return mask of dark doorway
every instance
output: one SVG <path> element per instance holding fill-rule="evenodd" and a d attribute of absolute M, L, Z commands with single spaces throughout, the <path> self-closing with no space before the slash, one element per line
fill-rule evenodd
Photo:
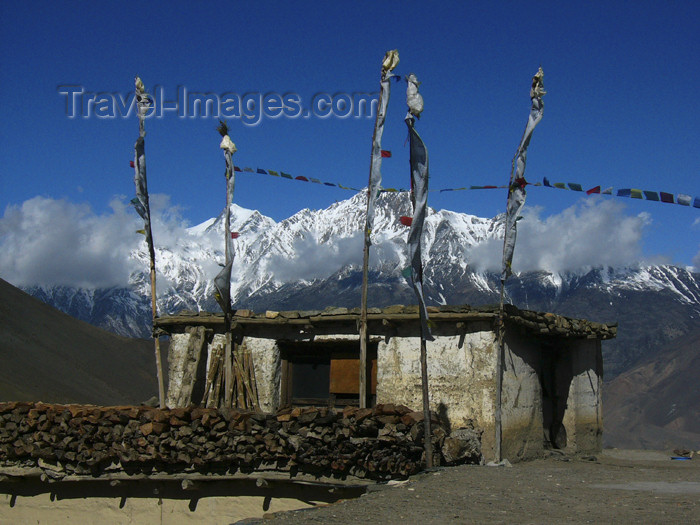
<path fill-rule="evenodd" d="M 561 372 L 562 360 L 561 352 L 552 345 L 543 343 L 541 349 L 540 381 L 542 393 L 542 406 L 544 441 L 545 448 L 564 449 L 567 444 L 566 430 L 563 424 L 563 420 L 566 409 L 568 391 L 561 392 L 562 381 Z"/>

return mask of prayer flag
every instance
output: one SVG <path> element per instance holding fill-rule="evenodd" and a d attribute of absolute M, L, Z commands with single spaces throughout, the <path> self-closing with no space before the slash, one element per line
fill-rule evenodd
<path fill-rule="evenodd" d="M 563 189 L 568 189 L 564 183 L 559 182 L 555 182 L 553 186 L 556 188 Z"/>
<path fill-rule="evenodd" d="M 236 166 L 234 166 L 234 171 L 240 172 L 242 171 L 241 168 L 240 168 Z"/>
<path fill-rule="evenodd" d="M 583 191 L 582 187 L 580 184 L 574 183 L 568 183 L 569 188 L 574 191 L 579 191 L 579 192 Z"/>
<path fill-rule="evenodd" d="M 691 202 L 691 196 L 684 194 L 677 194 L 676 200 L 677 204 L 679 204 L 685 206 L 690 206 Z"/>
<path fill-rule="evenodd" d="M 543 115 L 543 102 L 542 98 L 546 93 L 543 87 L 543 72 L 541 66 L 533 77 L 530 94 L 531 102 L 531 108 L 524 134 L 512 163 L 512 169 L 510 181 L 505 222 L 505 230 L 501 280 L 503 284 L 512 273 L 512 262 L 517 234 L 517 222 L 526 199 L 526 182 L 524 176 L 526 161 L 527 151 L 533 132 Z"/>
<path fill-rule="evenodd" d="M 642 191 L 638 189 L 631 189 L 630 192 L 630 197 L 633 198 L 637 199 L 641 199 L 643 198 L 642 193 Z"/>
<path fill-rule="evenodd" d="M 617 196 L 620 197 L 630 197 L 631 195 L 631 189 L 619 189 L 617 193 Z"/>
<path fill-rule="evenodd" d="M 297 180 L 308 182 L 309 181 L 306 177 L 302 176 L 298 176 L 294 179 Z"/>
<path fill-rule="evenodd" d="M 609 187 L 602 191 L 602 194 L 611 195 L 612 195 L 613 187 Z"/>
<path fill-rule="evenodd" d="M 647 200 L 658 201 L 659 201 L 659 196 L 657 192 L 653 191 L 646 191 L 646 190 L 643 192 Z"/>
<path fill-rule="evenodd" d="M 245 167 L 244 166 L 243 171 L 248 172 L 253 172 L 255 171 L 251 168 L 249 167 Z"/>
<path fill-rule="evenodd" d="M 700 198 L 696 197 L 693 202 L 693 207 L 700 208 Z"/>
<path fill-rule="evenodd" d="M 257 171 L 258 174 L 266 174 L 268 173 L 264 170 L 260 168 L 258 168 Z"/>
<path fill-rule="evenodd" d="M 381 171 L 381 163 L 384 156 L 381 148 L 381 144 L 389 99 L 391 87 L 390 80 L 392 76 L 391 71 L 398 65 L 399 59 L 397 50 L 387 51 L 383 60 L 380 84 L 380 91 L 372 145 L 370 174 L 367 193 L 368 197 L 366 221 L 366 231 L 365 242 L 371 245 L 371 238 L 367 232 L 371 232 L 373 228 L 376 201 L 381 185 L 382 178 Z"/>
<path fill-rule="evenodd" d="M 405 226 L 411 226 L 413 221 L 414 220 L 410 217 L 406 216 L 401 216 L 400 219 L 400 223 Z"/>
<path fill-rule="evenodd" d="M 279 174 L 277 171 L 270 170 L 268 170 L 268 174 L 273 176 L 277 176 L 278 178 Z"/>
<path fill-rule="evenodd" d="M 410 142 L 410 158 L 412 189 L 412 198 L 414 205 L 414 213 L 408 238 L 409 259 L 411 263 L 411 274 L 414 291 L 418 300 L 421 325 L 421 337 L 425 340 L 434 340 L 428 324 L 428 315 L 423 294 L 423 275 L 421 245 L 421 240 L 424 222 L 427 211 L 427 204 L 429 173 L 428 154 L 426 146 L 414 128 L 415 118 L 409 110 L 405 118 L 408 127 Z"/>
<path fill-rule="evenodd" d="M 144 221 L 144 231 L 150 252 L 154 250 L 151 236 L 150 213 L 147 184 L 147 180 L 145 158 L 145 146 L 144 137 L 140 135 L 135 145 L 135 161 L 133 162 L 135 167 L 135 174 L 134 178 L 136 194 L 135 202 L 132 201 L 137 212 Z"/>
<path fill-rule="evenodd" d="M 587 195 L 597 194 L 601 193 L 601 188 L 600 186 L 596 186 L 596 187 L 590 189 L 586 191 Z"/>
<path fill-rule="evenodd" d="M 240 233 L 238 232 L 231 232 L 231 237 L 232 239 L 236 239 L 240 237 Z"/>
<path fill-rule="evenodd" d="M 393 156 L 392 155 L 391 151 L 385 150 L 381 150 L 381 157 L 385 158 L 389 158 Z"/>
<path fill-rule="evenodd" d="M 129 164 L 131 168 L 135 168 L 135 166 L 134 161 L 130 161 Z"/>
<path fill-rule="evenodd" d="M 293 179 L 292 175 L 288 174 L 284 172 L 280 172 L 280 176 L 284 178 L 291 179 Z"/>
<path fill-rule="evenodd" d="M 669 193 L 664 192 L 660 192 L 660 196 L 661 202 L 668 203 L 675 203 L 674 195 Z"/>
<path fill-rule="evenodd" d="M 552 185 L 546 176 L 545 178 L 544 176 L 543 181 L 544 186 L 548 187 L 552 187 Z"/>
<path fill-rule="evenodd" d="M 230 294 L 230 285 L 232 265 L 233 261 L 229 261 L 216 276 L 214 280 L 215 292 L 215 299 L 225 314 L 231 310 Z"/>

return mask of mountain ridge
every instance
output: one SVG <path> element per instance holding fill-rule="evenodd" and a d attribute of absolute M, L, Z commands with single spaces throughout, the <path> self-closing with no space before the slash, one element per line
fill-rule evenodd
<path fill-rule="evenodd" d="M 234 261 L 231 290 L 234 307 L 257 310 L 301 309 L 359 305 L 366 191 L 321 210 L 304 209 L 279 223 L 255 211 L 231 205 L 232 231 L 240 233 L 234 241 Z M 505 299 L 520 307 L 607 322 L 620 321 L 618 340 L 605 343 L 606 371 L 615 376 L 665 343 L 700 326 L 700 274 L 671 265 L 641 265 L 626 268 L 598 267 L 560 273 L 542 271 L 517 273 L 506 282 Z M 498 272 L 475 268 L 471 250 L 487 242 L 498 242 L 503 236 L 503 215 L 488 219 L 451 211 L 428 209 L 423 239 L 425 296 L 428 304 L 485 304 L 499 302 L 501 281 Z M 157 245 L 158 305 L 160 314 L 175 313 L 183 309 L 217 311 L 212 282 L 223 260 L 223 213 L 191 228 L 171 245 Z M 148 257 L 144 244 L 130 255 L 141 263 L 145 271 L 132 273 L 126 286 L 100 290 L 81 290 L 65 287 L 24 287 L 29 293 L 74 316 L 123 335 L 150 336 L 150 281 L 146 272 Z M 408 194 L 385 192 L 378 197 L 370 261 L 369 306 L 415 303 L 413 291 L 401 271 L 408 266 L 406 240 L 408 229 L 400 223 L 400 216 L 413 214 Z"/>

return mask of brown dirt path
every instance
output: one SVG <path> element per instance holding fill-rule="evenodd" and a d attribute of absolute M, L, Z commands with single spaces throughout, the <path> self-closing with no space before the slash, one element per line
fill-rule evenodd
<path fill-rule="evenodd" d="M 436 524 L 453 523 L 512 523 L 527 524 L 550 523 L 700 523 L 700 455 L 689 461 L 670 460 L 670 454 L 650 451 L 620 451 L 613 448 L 595 457 L 582 458 L 553 455 L 545 459 L 520 463 L 510 467 L 464 466 L 439 469 L 415 476 L 405 482 L 393 485 L 379 485 L 362 497 L 308 510 L 286 512 L 266 516 L 263 520 L 246 523 L 285 524 L 326 523 Z"/>

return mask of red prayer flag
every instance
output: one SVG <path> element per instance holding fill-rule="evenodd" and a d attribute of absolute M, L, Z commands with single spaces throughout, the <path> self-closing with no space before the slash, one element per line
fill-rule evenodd
<path fill-rule="evenodd" d="M 131 168 L 134 168 L 135 166 L 134 161 L 130 161 L 129 163 Z"/>
<path fill-rule="evenodd" d="M 405 216 L 401 216 L 400 219 L 401 224 L 402 224 L 406 226 L 411 226 L 412 224 L 413 219 L 411 217 Z"/>
<path fill-rule="evenodd" d="M 597 186 L 595 187 L 590 189 L 586 191 L 587 195 L 590 195 L 595 193 L 597 194 L 601 193 L 601 186 Z"/>
<path fill-rule="evenodd" d="M 294 179 L 297 180 L 308 182 L 309 181 L 306 177 L 302 176 L 298 176 Z"/>
<path fill-rule="evenodd" d="M 231 238 L 233 239 L 237 239 L 240 235 L 240 233 L 238 232 L 231 232 Z"/>
<path fill-rule="evenodd" d="M 381 150 L 381 157 L 385 158 L 389 158 L 393 156 L 392 155 L 391 151 L 385 150 Z"/>
<path fill-rule="evenodd" d="M 674 203 L 674 195 L 666 192 L 660 192 L 660 198 L 661 202 L 668 203 Z"/>

